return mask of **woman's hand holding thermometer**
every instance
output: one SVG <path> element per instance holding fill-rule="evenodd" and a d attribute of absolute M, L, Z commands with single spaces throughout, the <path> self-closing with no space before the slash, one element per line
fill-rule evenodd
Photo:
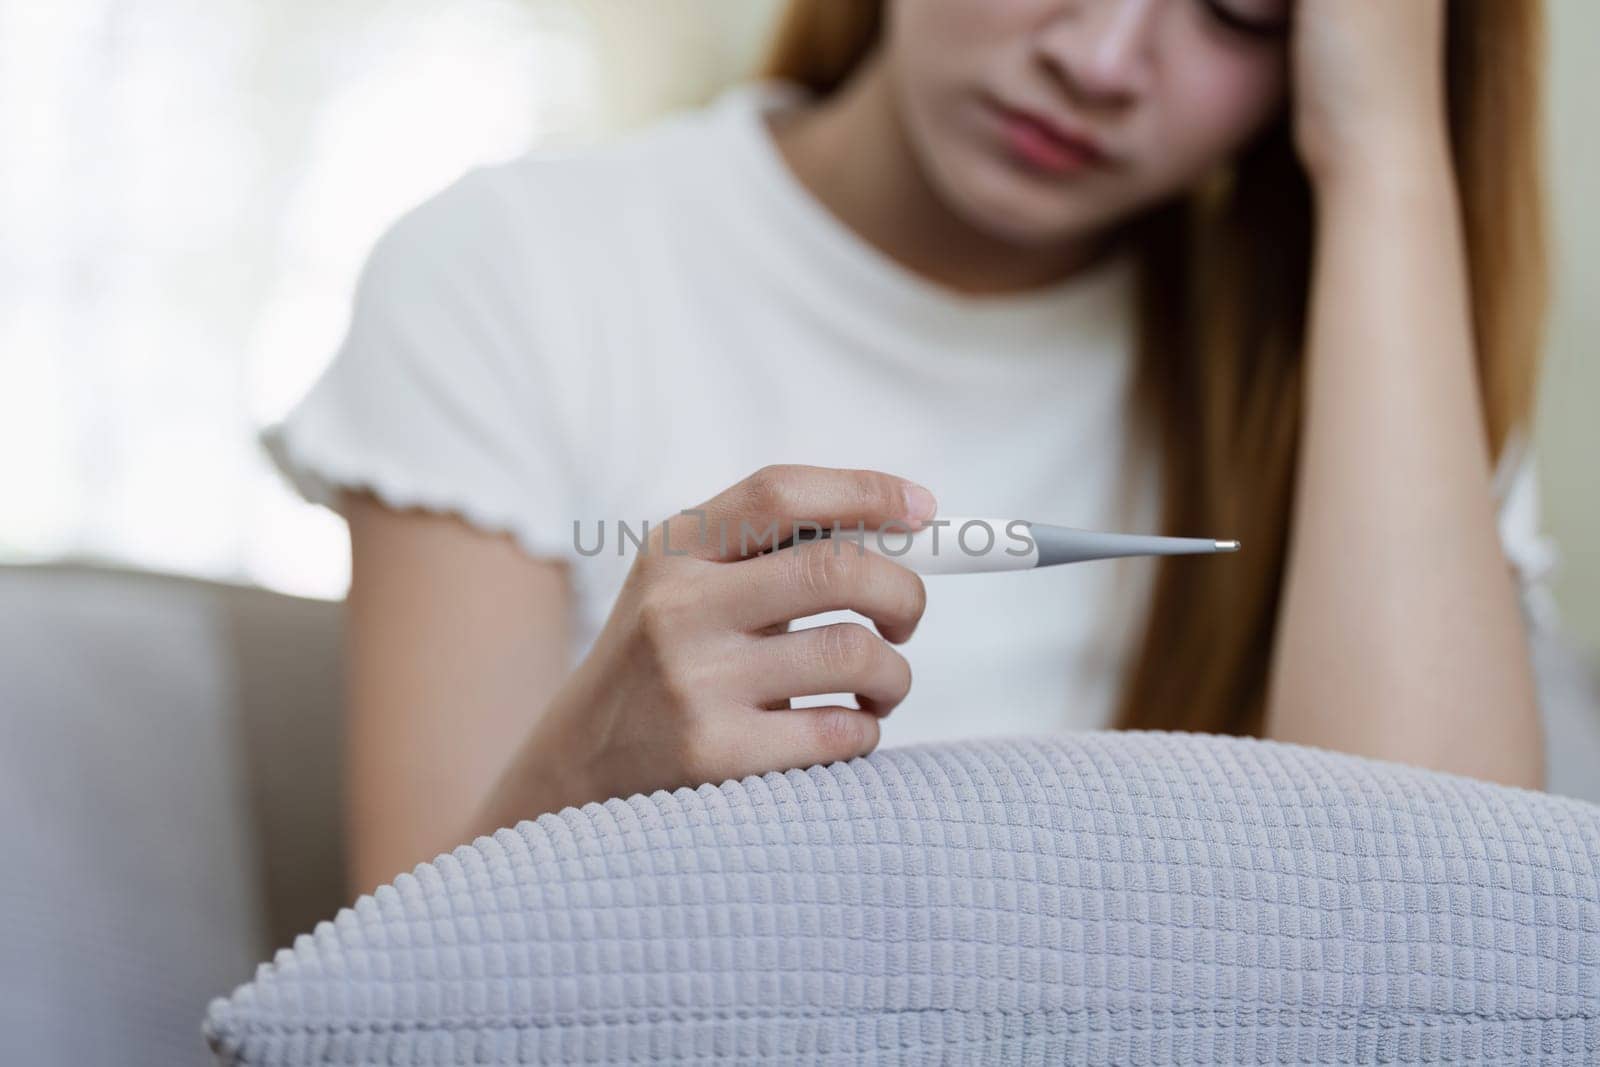
<path fill-rule="evenodd" d="M 955 519 L 930 527 L 936 508 L 930 493 L 903 479 L 877 471 L 784 465 L 764 467 L 701 505 L 652 525 L 597 640 L 545 708 L 484 807 L 484 824 L 503 825 L 564 806 L 846 759 L 872 751 L 879 741 L 879 721 L 905 698 L 912 682 L 909 663 L 893 646 L 911 638 L 927 603 L 921 574 L 1021 569 L 1119 555 L 1228 551 L 1231 543 L 1090 533 L 1017 521 Z M 870 619 L 877 630 L 849 621 L 788 631 L 791 620 L 846 608 Z M 861 706 L 790 707 L 791 697 L 852 692 Z"/>
<path fill-rule="evenodd" d="M 879 721 L 905 697 L 912 683 L 909 663 L 892 646 L 910 639 L 927 602 L 920 576 L 880 554 L 825 542 L 769 551 L 793 535 L 796 515 L 817 523 L 874 529 L 894 523 L 914 525 L 934 515 L 933 497 L 901 478 L 875 471 L 785 465 L 764 467 L 697 507 L 652 524 L 593 647 L 552 697 L 487 802 L 478 823 L 499 826 L 568 805 L 846 759 L 872 751 L 879 741 Z M 788 632 L 789 621 L 836 609 L 849 609 L 871 620 L 876 629 L 846 621 Z M 861 707 L 790 708 L 790 697 L 830 693 L 854 693 Z"/>

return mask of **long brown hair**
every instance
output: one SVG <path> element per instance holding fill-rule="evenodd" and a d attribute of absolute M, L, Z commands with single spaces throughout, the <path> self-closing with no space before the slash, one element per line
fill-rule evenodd
<path fill-rule="evenodd" d="M 1123 727 L 1256 734 L 1262 730 L 1268 670 L 1287 549 L 1302 403 L 1303 351 L 1313 235 L 1310 184 L 1295 154 L 1286 113 L 1239 153 L 1224 176 L 1148 213 L 1129 228 L 1139 265 L 1136 390 L 1133 431 L 1152 447 L 1161 467 L 1163 527 L 1174 534 L 1225 530 L 1250 548 L 1215 567 L 1159 563 L 1146 626 L 1116 720 Z M 1449 6 L 1446 59 L 1450 133 L 1465 236 L 1481 402 L 1494 456 L 1530 417 L 1538 366 L 1546 286 L 1541 160 L 1543 11 L 1541 0 L 1454 0 Z M 883 0 L 791 0 L 764 67 L 764 75 L 801 83 L 820 96 L 838 88 L 878 44 L 883 24 Z"/>

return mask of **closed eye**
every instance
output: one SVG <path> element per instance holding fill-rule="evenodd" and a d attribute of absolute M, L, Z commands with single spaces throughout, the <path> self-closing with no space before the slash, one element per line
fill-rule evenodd
<path fill-rule="evenodd" d="M 1209 15 L 1225 28 L 1246 36 L 1262 39 L 1277 39 L 1286 35 L 1289 29 L 1288 17 L 1263 17 L 1245 14 L 1224 0 L 1199 0 Z"/>

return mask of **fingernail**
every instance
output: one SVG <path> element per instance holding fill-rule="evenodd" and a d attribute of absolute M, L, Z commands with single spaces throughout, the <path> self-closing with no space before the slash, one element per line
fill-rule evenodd
<path fill-rule="evenodd" d="M 937 509 L 937 503 L 932 493 L 922 486 L 907 482 L 905 490 L 907 517 L 913 520 L 925 520 L 933 517 Z"/>

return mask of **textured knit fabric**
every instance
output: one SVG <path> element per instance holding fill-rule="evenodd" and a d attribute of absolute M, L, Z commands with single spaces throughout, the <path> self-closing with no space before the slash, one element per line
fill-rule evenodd
<path fill-rule="evenodd" d="M 882 749 L 863 759 L 547 813 L 419 866 L 305 935 L 209 1012 L 204 1031 L 223 1064 L 800 1063 L 1600 1063 L 1600 807 L 1307 748 L 1256 741 L 1144 732 L 976 740 Z"/>

